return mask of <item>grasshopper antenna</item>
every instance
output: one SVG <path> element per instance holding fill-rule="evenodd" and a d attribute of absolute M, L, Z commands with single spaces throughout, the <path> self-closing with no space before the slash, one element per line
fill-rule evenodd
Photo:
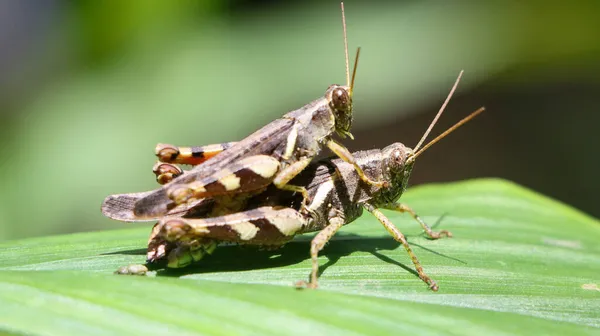
<path fill-rule="evenodd" d="M 485 111 L 485 107 L 481 107 L 464 118 L 448 129 L 431 141 L 424 146 L 418 151 L 413 154 L 409 159 L 413 161 L 421 154 L 427 149 L 457 129 L 461 126 L 475 117 Z"/>
<path fill-rule="evenodd" d="M 350 92 L 352 92 L 352 86 L 350 83 L 350 58 L 348 55 L 348 34 L 346 28 L 346 15 L 344 12 L 344 2 L 340 2 L 340 6 L 342 9 L 342 27 L 344 30 L 344 53 L 346 56 L 346 85 L 350 86 Z M 356 62 L 355 64 L 355 72 L 356 70 Z M 354 75 L 352 75 L 353 81 L 354 79 Z"/>
<path fill-rule="evenodd" d="M 352 75 L 350 78 L 349 63 L 348 41 L 347 38 L 347 29 L 345 15 L 344 7 L 344 3 L 342 1 L 340 4 L 341 7 L 342 17 L 343 32 L 344 38 L 345 61 L 346 69 L 346 85 L 349 86 L 349 91 L 350 95 L 352 95 L 355 79 L 358 61 L 360 53 L 360 46 L 357 50 L 353 68 Z"/>
<path fill-rule="evenodd" d="M 351 80 L 349 88 L 350 94 L 351 95 L 352 95 L 354 86 L 356 73 L 357 69 L 358 62 L 361 48 L 359 47 L 357 50 L 354 65 Z"/>
<path fill-rule="evenodd" d="M 437 114 L 420 140 L 413 150 L 413 152 L 417 152 L 423 143 L 426 139 L 432 129 L 445 109 L 456 89 L 458 85 L 463 74 L 464 70 L 461 70 L 454 84 L 447 97 Z"/>
<path fill-rule="evenodd" d="M 349 60 L 348 45 L 347 36 L 347 32 L 345 16 L 344 8 L 344 4 L 342 1 L 340 4 L 341 8 L 342 18 L 343 33 L 344 39 L 345 59 L 346 71 L 346 77 L 347 81 L 346 82 L 349 87 L 350 85 L 350 81 Z"/>

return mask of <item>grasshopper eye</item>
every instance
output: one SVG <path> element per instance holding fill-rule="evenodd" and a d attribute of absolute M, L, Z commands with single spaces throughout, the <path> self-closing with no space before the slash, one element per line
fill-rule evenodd
<path fill-rule="evenodd" d="M 405 162 L 404 152 L 398 149 L 396 150 L 394 150 L 391 155 L 393 168 L 397 169 L 401 169 L 403 166 Z"/>
<path fill-rule="evenodd" d="M 350 97 L 348 93 L 345 89 L 341 88 L 335 88 L 332 93 L 331 102 L 333 106 L 336 110 L 342 110 L 344 111 L 349 109 L 350 101 Z"/>

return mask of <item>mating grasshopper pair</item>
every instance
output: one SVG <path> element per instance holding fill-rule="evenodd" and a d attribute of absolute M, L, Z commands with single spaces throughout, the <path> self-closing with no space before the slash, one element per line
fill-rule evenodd
<path fill-rule="evenodd" d="M 237 201 L 244 210 L 219 216 L 211 216 L 220 205 L 213 198 L 192 207 L 171 212 L 167 217 L 161 218 L 152 231 L 148 246 L 148 259 L 150 263 L 166 260 L 168 267 L 184 267 L 212 252 L 220 242 L 230 242 L 267 247 L 278 247 L 289 241 L 297 234 L 319 231 L 312 241 L 310 251 L 312 262 L 311 282 L 299 281 L 296 285 L 317 288 L 318 261 L 317 257 L 320 250 L 343 225 L 350 223 L 359 217 L 365 209 L 373 214 L 393 237 L 402 244 L 411 258 L 419 276 L 434 291 L 439 287 L 424 271 L 403 235 L 379 209 L 386 209 L 409 213 L 422 227 L 429 238 L 436 239 L 446 236 L 450 237 L 451 233 L 445 230 L 434 232 L 416 214 L 411 208 L 397 201 L 405 190 L 416 158 L 433 144 L 484 110 L 480 108 L 426 145 L 419 149 L 433 123 L 413 151 L 400 143 L 395 143 L 384 148 L 353 153 L 357 163 L 370 178 L 386 181 L 386 187 L 376 187 L 362 181 L 353 165 L 339 159 L 325 159 L 311 164 L 296 177 L 292 182 L 305 188 L 311 200 L 307 205 L 308 215 L 300 211 L 302 200 L 298 194 L 272 187 L 259 194 Z M 136 201 L 145 197 L 148 193 L 110 195 L 103 208 L 105 214 L 121 220 L 134 220 L 133 208 Z M 135 273 L 147 270 L 143 267 L 129 266 L 120 269 L 120 273 Z M 438 119 L 450 96 L 434 120 Z M 178 167 L 170 166 L 178 171 Z M 184 176 L 188 173 L 181 171 Z"/>
<path fill-rule="evenodd" d="M 220 242 L 231 242 L 268 247 L 281 246 L 300 233 L 319 231 L 311 243 L 312 270 L 310 283 L 299 281 L 298 286 L 317 287 L 318 253 L 339 229 L 359 217 L 364 209 L 374 214 L 396 240 L 402 244 L 410 255 L 419 276 L 432 290 L 437 290 L 437 284 L 426 275 L 403 235 L 378 209 L 383 208 L 410 213 L 421 225 L 430 238 L 436 239 L 451 234 L 446 231 L 434 232 L 408 207 L 397 202 L 406 187 L 416 157 L 432 144 L 483 110 L 477 111 L 422 148 L 418 150 L 442 112 L 457 84 L 458 79 L 446 101 L 414 151 L 398 143 L 379 150 L 351 153 L 331 138 L 334 132 L 342 136 L 349 135 L 352 117 L 352 91 L 357 63 L 350 81 L 346 43 L 346 60 L 347 86 L 332 85 L 323 97 L 271 123 L 238 143 L 187 148 L 164 145 L 157 146 L 157 155 L 160 161 L 153 169 L 162 188 L 150 192 L 108 196 L 101 210 L 110 218 L 128 221 L 158 219 L 148 243 L 148 261 L 152 263 L 167 260 L 167 267 L 183 267 L 211 253 Z M 309 163 L 324 144 L 340 157 Z M 126 267 L 119 270 L 124 273 L 142 273 L 146 268 Z M 185 172 L 175 164 L 196 164 L 192 170 Z"/>

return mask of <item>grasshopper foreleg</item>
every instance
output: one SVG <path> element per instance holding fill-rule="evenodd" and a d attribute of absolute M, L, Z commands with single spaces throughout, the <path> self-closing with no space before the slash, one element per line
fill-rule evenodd
<path fill-rule="evenodd" d="M 405 237 L 395 225 L 378 209 L 369 203 L 365 203 L 363 206 L 366 210 L 373 214 L 381 223 L 392 236 L 395 240 L 401 243 L 409 255 L 414 265 L 418 275 L 433 291 L 437 291 L 438 287 L 435 281 L 431 279 L 428 275 L 426 275 L 418 259 L 415 254 L 414 254 Z"/>
<path fill-rule="evenodd" d="M 358 164 L 350 151 L 345 147 L 334 140 L 330 138 L 326 144 L 328 148 L 340 158 L 346 162 L 353 165 L 357 173 L 362 181 L 378 188 L 385 187 L 389 186 L 387 181 L 375 181 L 369 178 L 364 172 L 362 168 Z"/>
<path fill-rule="evenodd" d="M 296 282 L 296 287 L 301 288 L 305 287 L 314 289 L 318 287 L 318 272 L 319 268 L 318 257 L 318 253 L 323 249 L 325 245 L 345 223 L 344 219 L 340 217 L 335 217 L 329 220 L 329 225 L 319 232 L 313 239 L 311 243 L 311 250 L 310 250 L 312 266 L 310 282 L 308 283 L 302 280 Z"/>
<path fill-rule="evenodd" d="M 444 237 L 452 237 L 452 233 L 446 230 L 434 231 L 415 213 L 413 209 L 404 204 L 400 203 L 389 203 L 380 207 L 385 209 L 397 211 L 404 213 L 405 212 L 409 213 L 421 226 L 426 234 L 432 239 L 438 239 Z"/>

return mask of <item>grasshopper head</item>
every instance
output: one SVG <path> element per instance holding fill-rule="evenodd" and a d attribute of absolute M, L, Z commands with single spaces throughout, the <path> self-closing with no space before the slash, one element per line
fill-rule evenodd
<path fill-rule="evenodd" d="M 350 87 L 338 85 L 331 85 L 326 92 L 325 96 L 328 102 L 335 119 L 335 131 L 342 137 L 347 137 L 353 138 L 350 132 L 352 124 L 352 97 Z"/>
<path fill-rule="evenodd" d="M 388 186 L 378 190 L 376 198 L 378 198 L 377 202 L 395 202 L 402 194 L 405 190 L 414 164 L 408 160 L 413 151 L 401 143 L 394 143 L 381 150 L 381 171 L 383 175 L 383 179 L 388 182 Z"/>
<path fill-rule="evenodd" d="M 411 159 L 414 151 L 401 143 L 394 143 L 384 148 L 382 152 L 384 160 L 383 163 L 384 174 L 386 175 L 386 179 L 389 179 L 391 189 L 397 189 L 401 193 L 405 189 L 415 161 Z"/>

